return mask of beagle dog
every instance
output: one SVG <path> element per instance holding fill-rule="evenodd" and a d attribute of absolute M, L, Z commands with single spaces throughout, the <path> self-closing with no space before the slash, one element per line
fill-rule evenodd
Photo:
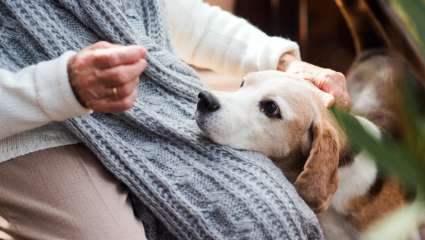
<path fill-rule="evenodd" d="M 309 82 L 297 79 L 280 71 L 265 71 L 250 74 L 245 77 L 240 89 L 234 92 L 212 92 L 204 91 L 200 93 L 196 114 L 196 121 L 203 134 L 214 142 L 238 149 L 258 151 L 272 159 L 294 185 L 299 194 L 316 213 L 324 212 L 330 205 L 337 212 L 345 217 L 358 231 L 364 231 L 373 222 L 384 215 L 406 204 L 406 195 L 398 183 L 392 179 L 383 176 L 374 161 L 364 152 L 355 153 L 351 150 L 346 136 L 322 102 L 330 96 L 320 91 Z M 357 116 L 360 123 L 375 136 L 380 137 L 381 133 L 377 126 L 368 120 Z"/>

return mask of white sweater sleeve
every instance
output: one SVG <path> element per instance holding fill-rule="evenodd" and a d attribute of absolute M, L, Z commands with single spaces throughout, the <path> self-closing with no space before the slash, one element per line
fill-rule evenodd
<path fill-rule="evenodd" d="M 63 121 L 69 118 L 79 116 L 90 113 L 89 110 L 81 106 L 74 95 L 68 80 L 67 71 L 67 66 L 68 60 L 76 53 L 72 52 L 67 52 L 58 58 L 53 60 L 39 63 L 25 68 L 15 73 L 0 68 L 0 139 L 42 126 L 54 121 Z"/>
<path fill-rule="evenodd" d="M 217 7 L 213 7 L 199 0 L 167 0 L 165 4 L 166 5 L 167 17 L 173 45 L 176 49 L 177 53 L 187 62 L 196 66 L 208 68 L 220 73 L 226 73 L 240 76 L 249 72 L 276 69 L 281 55 L 285 53 L 292 53 L 296 58 L 300 58 L 299 48 L 296 43 L 286 39 L 278 37 L 270 37 L 246 21 L 227 12 Z"/>

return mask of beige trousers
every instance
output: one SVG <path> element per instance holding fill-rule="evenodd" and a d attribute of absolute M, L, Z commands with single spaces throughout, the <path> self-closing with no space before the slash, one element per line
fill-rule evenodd
<path fill-rule="evenodd" d="M 90 151 L 82 145 L 72 145 L 35 152 L 0 164 L 0 239 L 75 239 L 82 240 L 87 239 L 94 240 L 98 239 L 107 240 L 111 239 L 140 240 L 145 238 L 143 225 L 135 217 L 129 201 L 127 189 L 111 176 Z"/>

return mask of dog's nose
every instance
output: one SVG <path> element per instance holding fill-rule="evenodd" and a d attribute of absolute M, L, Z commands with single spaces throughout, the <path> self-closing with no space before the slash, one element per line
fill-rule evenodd
<path fill-rule="evenodd" d="M 218 100 L 214 95 L 207 91 L 203 91 L 198 94 L 198 96 L 199 100 L 197 105 L 197 109 L 201 112 L 212 112 L 217 111 L 220 107 L 219 101 Z"/>

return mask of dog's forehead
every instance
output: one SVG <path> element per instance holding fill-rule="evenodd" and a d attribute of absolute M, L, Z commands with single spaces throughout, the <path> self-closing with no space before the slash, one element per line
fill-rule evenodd
<path fill-rule="evenodd" d="M 279 92 L 284 95 L 288 95 L 304 93 L 315 91 L 312 84 L 306 81 L 307 80 L 300 79 L 292 75 L 279 71 L 262 71 L 249 74 L 244 77 L 244 80 L 247 84 L 252 86 L 259 90 L 263 89 L 266 91 Z"/>
<path fill-rule="evenodd" d="M 305 87 L 306 88 L 311 88 L 311 84 L 292 75 L 279 71 L 262 71 L 258 72 L 250 73 L 243 78 L 244 81 L 248 82 L 253 85 L 268 85 L 268 86 L 272 85 L 276 87 L 281 86 L 293 86 L 299 88 Z"/>
<path fill-rule="evenodd" d="M 290 75 L 280 71 L 258 71 L 260 72 L 255 72 L 247 74 L 244 78 L 245 81 L 255 82 L 257 83 L 264 82 L 264 80 L 268 80 L 285 79 L 289 79 L 294 78 L 290 76 Z"/>

